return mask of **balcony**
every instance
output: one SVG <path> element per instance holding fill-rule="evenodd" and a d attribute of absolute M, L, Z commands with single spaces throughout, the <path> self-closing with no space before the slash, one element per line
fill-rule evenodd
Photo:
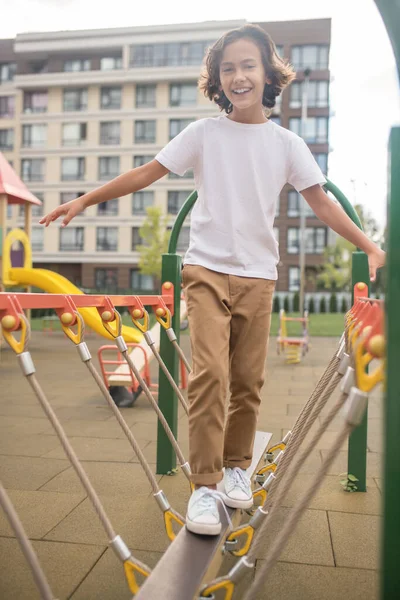
<path fill-rule="evenodd" d="M 138 82 L 142 83 L 146 82 L 163 81 L 179 81 L 198 78 L 201 65 L 173 67 L 175 66 L 145 68 L 120 69 L 107 71 L 108 70 L 96 70 L 73 72 L 41 73 L 37 74 L 17 75 L 14 81 L 16 87 L 25 89 L 34 88 L 36 89 L 60 86 L 64 88 L 69 87 L 86 87 L 90 85 L 101 85 L 105 86 L 113 84 L 120 84 L 134 82 Z"/>

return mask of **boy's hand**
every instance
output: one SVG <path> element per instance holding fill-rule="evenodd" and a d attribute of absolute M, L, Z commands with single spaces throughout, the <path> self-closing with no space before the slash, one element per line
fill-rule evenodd
<path fill-rule="evenodd" d="M 386 253 L 376 246 L 372 251 L 368 253 L 369 273 L 370 281 L 373 282 L 376 280 L 376 273 L 377 269 L 385 265 L 386 257 Z"/>
<path fill-rule="evenodd" d="M 84 202 L 83 202 L 81 197 L 80 197 L 59 206 L 51 212 L 46 215 L 40 219 L 39 223 L 43 224 L 47 227 L 50 223 L 58 219 L 60 216 L 65 215 L 62 223 L 60 227 L 65 227 L 76 215 L 82 212 L 85 208 Z"/>

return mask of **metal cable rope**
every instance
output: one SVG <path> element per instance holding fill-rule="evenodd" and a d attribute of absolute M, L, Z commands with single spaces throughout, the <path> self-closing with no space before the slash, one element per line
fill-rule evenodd
<path fill-rule="evenodd" d="M 15 534 L 25 558 L 29 565 L 33 575 L 34 580 L 38 588 L 43 600 L 54 600 L 54 596 L 34 550 L 15 509 L 1 482 L 0 483 L 0 504 L 3 509 L 10 524 L 15 533 Z"/>

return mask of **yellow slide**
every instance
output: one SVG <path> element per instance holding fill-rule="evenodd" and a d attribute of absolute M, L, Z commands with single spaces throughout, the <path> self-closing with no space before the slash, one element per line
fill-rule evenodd
<path fill-rule="evenodd" d="M 11 268 L 8 272 L 8 277 L 16 285 L 37 287 L 48 293 L 63 294 L 83 294 L 83 292 L 66 278 L 53 271 L 43 269 L 29 268 Z M 79 311 L 83 318 L 87 326 L 100 335 L 108 339 L 113 339 L 104 327 L 96 308 L 80 308 Z M 122 326 L 122 335 L 126 343 L 140 343 L 143 336 L 138 330 L 132 327 Z"/>

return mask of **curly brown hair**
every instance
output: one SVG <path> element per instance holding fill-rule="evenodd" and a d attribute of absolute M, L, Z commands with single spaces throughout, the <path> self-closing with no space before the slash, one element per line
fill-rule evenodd
<path fill-rule="evenodd" d="M 200 78 L 199 85 L 205 96 L 219 105 L 220 109 L 229 114 L 233 107 L 221 88 L 220 73 L 220 65 L 224 51 L 227 45 L 244 38 L 253 41 L 260 50 L 265 73 L 271 83 L 266 83 L 264 89 L 262 103 L 267 109 L 271 109 L 275 106 L 276 98 L 282 91 L 295 77 L 295 72 L 291 65 L 280 57 L 276 51 L 276 47 L 269 34 L 257 25 L 247 24 L 239 28 L 229 31 L 220 38 L 208 49 L 205 61 L 205 69 Z"/>

